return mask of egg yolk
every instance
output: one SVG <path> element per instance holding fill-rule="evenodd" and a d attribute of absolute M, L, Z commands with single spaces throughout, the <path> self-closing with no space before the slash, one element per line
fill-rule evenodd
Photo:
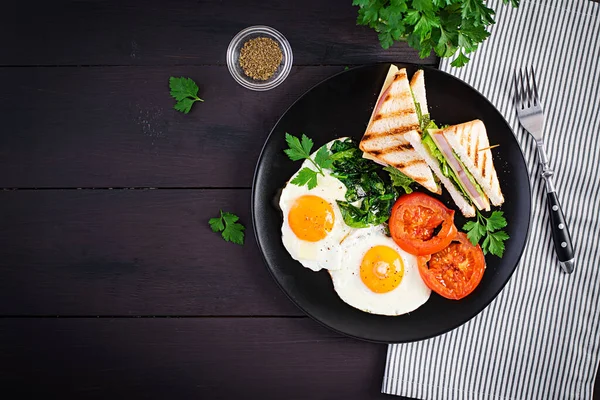
<path fill-rule="evenodd" d="M 325 238 L 330 231 L 332 230 L 335 218 L 332 206 L 325 200 L 320 197 L 313 195 L 304 195 L 296 199 L 296 200 L 290 209 L 288 217 L 289 224 L 291 229 L 298 238 L 310 242 L 316 242 Z"/>
<path fill-rule="evenodd" d="M 360 275 L 363 282 L 372 292 L 379 293 L 384 293 L 394 290 L 400 283 L 404 274 L 404 265 L 401 257 L 395 250 L 387 246 L 375 246 L 368 250 L 362 260 L 360 268 Z"/>

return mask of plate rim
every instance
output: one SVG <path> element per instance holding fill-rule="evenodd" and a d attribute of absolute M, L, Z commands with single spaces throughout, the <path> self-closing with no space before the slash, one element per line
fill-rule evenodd
<path fill-rule="evenodd" d="M 279 288 L 291 302 L 307 316 L 322 326 L 343 336 L 366 342 L 382 344 L 398 344 L 419 342 L 446 334 L 464 325 L 482 313 L 494 301 L 507 285 L 520 265 L 524 251 L 529 241 L 531 229 L 532 211 L 532 201 L 531 178 L 528 170 L 527 174 L 528 214 L 526 234 L 515 265 L 505 281 L 488 301 L 484 303 L 480 310 L 473 315 L 453 326 L 436 333 L 427 335 L 415 340 L 394 341 L 392 342 L 362 337 L 345 332 L 333 327 L 314 316 L 292 298 L 279 281 L 266 259 L 261 238 L 258 231 L 256 221 L 256 185 L 259 170 L 267 145 L 280 122 L 294 106 L 313 90 L 326 82 L 351 71 L 385 65 L 395 65 L 400 68 L 409 67 L 440 73 L 452 79 L 457 80 L 484 99 L 498 114 L 507 126 L 516 142 L 519 149 L 519 153 L 524 165 L 528 165 L 521 146 L 511 126 L 505 117 L 489 99 L 467 82 L 447 72 L 431 66 L 399 62 L 379 62 L 357 66 L 334 74 L 316 83 L 298 97 L 281 115 L 274 124 L 266 138 L 257 159 L 253 175 L 251 194 L 251 217 L 255 239 L 261 255 L 264 265 Z"/>

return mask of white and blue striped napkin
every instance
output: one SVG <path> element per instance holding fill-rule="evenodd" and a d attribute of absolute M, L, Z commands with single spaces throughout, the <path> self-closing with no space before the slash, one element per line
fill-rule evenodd
<path fill-rule="evenodd" d="M 591 399 L 594 379 L 600 356 L 600 113 L 600 5 L 589 0 L 522 0 L 518 9 L 503 5 L 501 0 L 489 0 L 486 4 L 496 10 L 496 23 L 491 30 L 491 36 L 473 56 L 471 62 L 461 69 L 452 68 L 447 60 L 442 61 L 440 68 L 469 83 L 482 93 L 500 110 L 514 130 L 529 166 L 532 183 L 532 224 L 528 243 L 519 266 L 506 287 L 489 307 L 468 323 L 442 336 L 416 343 L 389 346 L 382 392 L 429 400 L 472 399 Z M 533 140 L 519 125 L 512 101 L 514 92 L 512 77 L 514 67 L 534 65 L 541 98 L 546 110 L 546 142 L 551 165 L 555 171 L 555 183 L 571 232 L 576 252 L 576 271 L 569 276 L 561 272 L 553 247 L 546 205 L 546 196 Z"/>

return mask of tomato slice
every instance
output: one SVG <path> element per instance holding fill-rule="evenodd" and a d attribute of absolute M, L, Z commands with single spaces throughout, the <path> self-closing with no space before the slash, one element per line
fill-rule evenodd
<path fill-rule="evenodd" d="M 433 254 L 447 247 L 456 236 L 458 231 L 454 223 L 454 211 L 448 208 L 442 203 L 436 199 L 423 193 L 415 192 L 402 196 L 397 200 L 392 209 L 389 224 L 390 233 L 395 242 L 405 251 L 418 256 Z"/>
<path fill-rule="evenodd" d="M 419 257 L 419 272 L 426 285 L 435 292 L 444 297 L 449 299 L 456 300 L 462 299 L 474 291 L 481 281 L 485 270 L 485 259 L 482 251 L 479 245 L 475 246 L 469 241 L 465 233 L 460 232 L 448 247 L 438 252 L 426 257 Z"/>

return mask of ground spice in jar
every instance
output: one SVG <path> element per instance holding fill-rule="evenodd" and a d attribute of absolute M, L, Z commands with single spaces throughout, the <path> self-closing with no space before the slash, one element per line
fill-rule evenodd
<path fill-rule="evenodd" d="M 273 39 L 265 37 L 259 37 L 246 41 L 240 51 L 239 63 L 244 72 L 247 76 L 257 80 L 266 80 L 272 77 L 281 63 L 283 56 L 278 43 Z"/>

